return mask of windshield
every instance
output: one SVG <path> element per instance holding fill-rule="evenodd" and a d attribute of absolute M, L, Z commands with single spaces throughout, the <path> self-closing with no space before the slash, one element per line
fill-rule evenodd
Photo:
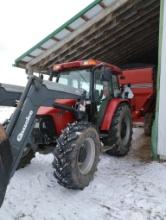
<path fill-rule="evenodd" d="M 87 93 L 87 98 L 89 98 L 90 84 L 90 69 L 84 69 L 82 70 L 74 70 L 62 72 L 59 73 L 57 78 L 57 82 L 61 84 L 71 86 L 71 87 L 84 89 Z"/>

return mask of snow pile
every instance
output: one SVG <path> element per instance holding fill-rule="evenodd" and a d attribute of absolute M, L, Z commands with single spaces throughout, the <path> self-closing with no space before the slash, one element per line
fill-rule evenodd
<path fill-rule="evenodd" d="M 102 155 L 95 177 L 88 187 L 81 191 L 68 190 L 57 184 L 56 180 L 53 176 L 53 169 L 51 164 L 53 159 L 53 155 L 41 155 L 37 153 L 31 164 L 25 168 L 17 171 L 9 186 L 3 206 L 0 210 L 0 220 L 73 220 L 138 220 L 153 219 L 157 220 L 166 219 L 166 163 L 161 164 L 156 162 L 150 162 L 149 158 L 147 145 L 149 140 L 144 138 L 142 129 L 138 128 L 134 130 L 134 138 L 132 148 L 128 156 L 121 158 L 116 158 L 106 155 Z"/>

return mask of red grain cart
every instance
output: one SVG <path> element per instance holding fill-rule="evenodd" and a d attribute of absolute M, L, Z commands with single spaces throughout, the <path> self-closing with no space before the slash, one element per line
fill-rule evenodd
<path fill-rule="evenodd" d="M 150 135 L 154 112 L 155 110 L 155 70 L 154 66 L 148 66 L 144 67 L 140 67 L 128 68 L 123 69 L 123 76 L 120 77 L 120 82 L 122 89 L 124 85 L 129 85 L 134 94 L 134 96 L 132 100 L 131 98 L 132 114 L 133 122 L 135 123 L 144 122 L 144 126 L 145 132 L 146 135 Z"/>

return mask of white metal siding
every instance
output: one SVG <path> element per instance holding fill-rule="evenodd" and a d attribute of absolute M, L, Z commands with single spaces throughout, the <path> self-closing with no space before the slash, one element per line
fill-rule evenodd
<path fill-rule="evenodd" d="M 159 112 L 158 137 L 158 155 L 159 153 L 161 160 L 162 158 L 165 159 L 166 157 L 166 1 L 164 1 L 164 5 L 163 24 L 163 33 L 162 40 L 161 59 L 161 67 L 160 86 L 160 91 L 159 108 Z"/>

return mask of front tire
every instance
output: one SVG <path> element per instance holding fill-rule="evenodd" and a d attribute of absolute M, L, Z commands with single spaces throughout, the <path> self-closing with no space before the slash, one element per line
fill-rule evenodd
<path fill-rule="evenodd" d="M 130 148 L 132 136 L 132 125 L 131 112 L 129 106 L 126 104 L 121 104 L 117 109 L 113 117 L 112 123 L 108 134 L 108 137 L 105 139 L 103 141 L 105 145 L 110 147 L 110 148 L 107 152 L 109 155 L 114 156 L 125 156 L 128 152 Z"/>
<path fill-rule="evenodd" d="M 89 185 L 89 183 L 93 178 L 95 171 L 96 171 L 100 153 L 100 141 L 99 136 L 95 128 L 94 128 L 87 122 L 76 122 L 69 125 L 64 131 L 58 139 L 56 148 L 54 152 L 54 157 L 53 166 L 55 170 L 54 174 L 57 179 L 59 184 L 67 188 L 74 189 L 82 189 Z"/>

